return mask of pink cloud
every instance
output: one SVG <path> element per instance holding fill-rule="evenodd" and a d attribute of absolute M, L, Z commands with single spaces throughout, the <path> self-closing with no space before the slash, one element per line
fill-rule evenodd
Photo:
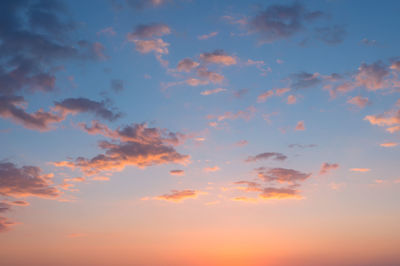
<path fill-rule="evenodd" d="M 305 129 L 305 125 L 304 121 L 299 121 L 296 126 L 295 129 L 297 131 L 304 131 Z"/>
<path fill-rule="evenodd" d="M 331 171 L 339 168 L 339 164 L 335 163 L 332 163 L 334 164 L 324 162 L 321 166 L 321 168 L 319 174 L 322 175 L 326 174 Z"/>

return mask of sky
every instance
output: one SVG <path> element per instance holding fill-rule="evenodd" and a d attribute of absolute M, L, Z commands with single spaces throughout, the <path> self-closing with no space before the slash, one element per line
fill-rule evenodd
<path fill-rule="evenodd" d="M 400 68 L 399 1 L 346 1 L 342 0 L 306 1 L 104 0 L 93 1 L 23 0 L 2 0 L 0 7 L 0 265 L 299 265 L 400 265 L 400 162 Z"/>

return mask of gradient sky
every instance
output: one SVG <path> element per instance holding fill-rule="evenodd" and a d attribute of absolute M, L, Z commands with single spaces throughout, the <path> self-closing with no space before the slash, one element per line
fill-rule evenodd
<path fill-rule="evenodd" d="M 346 1 L 342 0 L 306 1 L 104 0 L 96 1 L 2 0 L 0 7 L 0 265 L 331 265 L 400 265 L 400 68 L 399 1 Z"/>

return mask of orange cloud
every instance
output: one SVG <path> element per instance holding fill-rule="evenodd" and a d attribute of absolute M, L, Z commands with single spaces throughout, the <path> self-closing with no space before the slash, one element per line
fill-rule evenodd
<path fill-rule="evenodd" d="M 183 170 L 170 170 L 170 175 L 180 176 L 184 176 L 185 175 L 185 171 Z"/>
<path fill-rule="evenodd" d="M 266 100 L 274 95 L 274 92 L 272 90 L 268 90 L 270 91 L 267 91 L 261 94 L 257 97 L 257 102 L 261 103 L 266 101 Z"/>
<path fill-rule="evenodd" d="M 297 100 L 296 96 L 292 95 L 289 95 L 287 99 L 287 104 L 294 104 L 298 101 Z"/>
<path fill-rule="evenodd" d="M 170 201 L 175 202 L 180 202 L 189 198 L 191 198 L 193 199 L 198 197 L 199 196 L 197 195 L 204 194 L 204 192 L 194 190 L 186 189 L 184 190 L 172 190 L 170 194 L 166 194 L 156 197 L 155 199 Z"/>
<path fill-rule="evenodd" d="M 208 63 L 220 64 L 223 65 L 228 66 L 236 64 L 236 58 L 226 54 L 223 50 L 214 50 L 216 51 L 210 53 L 206 53 L 200 54 L 200 59 Z"/>
<path fill-rule="evenodd" d="M 347 103 L 355 105 L 359 107 L 360 108 L 364 108 L 368 103 L 369 105 L 369 101 L 367 97 L 356 96 L 352 98 L 350 98 L 347 102 Z"/>
<path fill-rule="evenodd" d="M 351 168 L 350 171 L 357 172 L 368 172 L 372 169 L 366 168 Z"/>
<path fill-rule="evenodd" d="M 398 143 L 396 142 L 388 142 L 380 144 L 381 147 L 394 147 L 398 145 Z"/>
<path fill-rule="evenodd" d="M 218 166 L 215 166 L 211 167 L 205 167 L 203 170 L 203 171 L 208 173 L 211 172 L 215 172 L 220 170 L 220 167 Z"/>
<path fill-rule="evenodd" d="M 227 89 L 221 88 L 217 88 L 215 89 L 202 91 L 201 94 L 202 95 L 206 96 L 207 95 L 215 94 L 221 92 L 227 91 Z"/>
<path fill-rule="evenodd" d="M 295 129 L 297 131 L 304 131 L 305 129 L 305 125 L 304 121 L 299 121 L 296 126 Z"/>
<path fill-rule="evenodd" d="M 11 226 L 15 225 L 15 223 L 10 221 L 5 217 L 0 216 L 0 233 L 3 232 L 8 231 Z"/>
<path fill-rule="evenodd" d="M 302 199 L 303 197 L 299 194 L 299 190 L 294 189 L 290 188 L 278 188 L 268 187 L 263 189 L 262 193 L 260 194 L 260 198 L 265 199 Z"/>

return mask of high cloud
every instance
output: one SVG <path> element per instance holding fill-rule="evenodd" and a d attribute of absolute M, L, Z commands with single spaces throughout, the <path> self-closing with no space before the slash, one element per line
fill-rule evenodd
<path fill-rule="evenodd" d="M 279 161 L 283 161 L 287 159 L 287 156 L 284 155 L 280 153 L 274 152 L 264 152 L 266 153 L 261 153 L 255 156 L 250 156 L 244 161 L 249 162 L 255 162 L 261 160 L 266 160 L 271 158 L 272 159 Z"/>

